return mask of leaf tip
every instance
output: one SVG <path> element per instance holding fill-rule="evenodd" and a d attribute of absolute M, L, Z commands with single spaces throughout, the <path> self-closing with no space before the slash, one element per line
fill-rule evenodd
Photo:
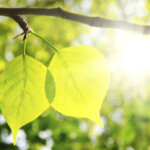
<path fill-rule="evenodd" d="M 99 114 L 97 115 L 95 115 L 95 117 L 88 118 L 98 124 L 99 126 L 104 127 L 103 123 L 102 122 Z"/>
<path fill-rule="evenodd" d="M 16 145 L 16 141 L 17 137 L 18 129 L 12 129 L 13 141 L 13 145 L 15 146 Z"/>
<path fill-rule="evenodd" d="M 104 127 L 103 123 L 101 122 L 100 118 L 96 118 L 98 119 L 93 121 L 96 122 L 99 126 Z"/>

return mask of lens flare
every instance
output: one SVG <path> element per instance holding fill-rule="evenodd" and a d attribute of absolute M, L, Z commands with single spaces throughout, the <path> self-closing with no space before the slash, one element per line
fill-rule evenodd
<path fill-rule="evenodd" d="M 121 45 L 122 52 L 121 56 L 123 69 L 126 71 L 129 76 L 136 78 L 142 77 L 149 73 L 150 73 L 150 38 L 134 35 L 136 36 L 129 37 L 127 41 L 126 39 Z"/>

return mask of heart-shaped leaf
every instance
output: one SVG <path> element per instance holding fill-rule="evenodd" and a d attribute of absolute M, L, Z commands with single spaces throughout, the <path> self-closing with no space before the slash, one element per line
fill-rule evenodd
<path fill-rule="evenodd" d="M 5 72 L 1 74 L 0 79 L 0 99 L 2 106 L 2 112 L 6 120 L 12 131 L 14 143 L 15 145 L 17 133 L 19 129 L 19 128 L 35 119 L 46 110 L 49 106 L 50 105 L 46 97 L 45 88 L 45 81 L 47 72 L 47 68 L 41 63 L 34 59 L 28 56 L 19 56 L 9 63 L 6 68 Z M 51 77 L 48 73 L 48 79 L 50 80 Z M 52 85 L 55 82 L 51 82 Z"/>
<path fill-rule="evenodd" d="M 73 47 L 65 48 L 56 53 L 53 58 L 49 66 L 49 69 L 52 74 L 54 78 L 56 89 L 55 97 L 52 103 L 52 107 L 62 114 L 75 117 L 82 117 L 91 119 L 97 123 L 102 126 L 99 115 L 99 111 L 101 107 L 102 103 L 107 91 L 109 83 L 109 72 L 107 64 L 105 59 L 101 53 L 97 50 L 89 46 L 75 46 Z"/>

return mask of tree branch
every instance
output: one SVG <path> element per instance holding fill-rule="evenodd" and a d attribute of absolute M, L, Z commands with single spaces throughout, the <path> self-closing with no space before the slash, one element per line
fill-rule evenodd
<path fill-rule="evenodd" d="M 113 28 L 125 30 L 137 32 L 143 34 L 150 34 L 150 26 L 145 25 L 141 25 L 130 23 L 129 23 L 122 21 L 107 19 L 100 17 L 91 17 L 77 14 L 66 11 L 60 7 L 58 8 L 45 9 L 43 8 L 0 8 L 0 15 L 2 16 L 6 16 L 10 17 L 18 15 L 37 15 L 54 16 L 59 17 L 70 20 L 75 21 L 86 24 L 92 26 L 103 28 Z"/>

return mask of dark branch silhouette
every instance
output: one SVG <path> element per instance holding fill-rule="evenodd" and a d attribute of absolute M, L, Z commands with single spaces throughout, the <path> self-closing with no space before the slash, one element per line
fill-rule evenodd
<path fill-rule="evenodd" d="M 143 34 L 150 34 L 150 26 L 144 25 L 135 24 L 122 21 L 107 19 L 100 17 L 94 17 L 86 16 L 69 12 L 65 10 L 60 7 L 58 8 L 45 9 L 43 8 L 0 8 L 0 15 L 2 16 L 6 16 L 10 17 L 20 15 L 37 15 L 54 16 L 59 17 L 70 20 L 75 21 L 86 24 L 91 26 L 103 28 L 113 28 L 125 30 L 137 32 Z"/>

